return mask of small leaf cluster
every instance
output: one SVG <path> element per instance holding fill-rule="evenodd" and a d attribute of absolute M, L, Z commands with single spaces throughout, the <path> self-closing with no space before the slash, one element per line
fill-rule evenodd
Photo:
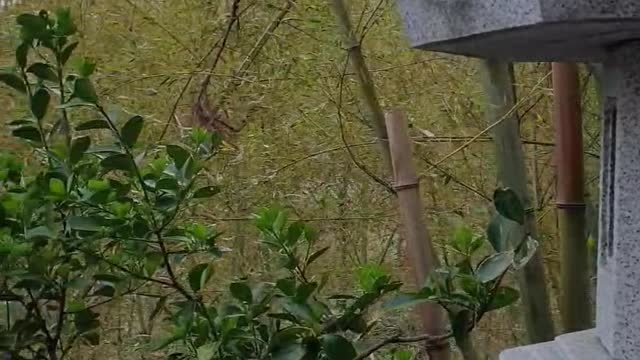
<path fill-rule="evenodd" d="M 224 359 L 235 359 L 311 360 L 316 359 L 343 360 L 355 359 L 357 355 L 355 342 L 372 328 L 365 318 L 367 310 L 385 295 L 398 289 L 401 284 L 392 280 L 385 272 L 370 272 L 365 281 L 368 286 L 357 294 L 323 295 L 327 277 L 317 279 L 310 275 L 310 266 L 325 254 L 329 248 L 315 249 L 317 234 L 313 229 L 300 222 L 290 222 L 285 212 L 275 209 L 265 209 L 256 215 L 255 222 L 267 253 L 280 261 L 275 279 L 266 282 L 249 279 L 231 282 L 228 287 L 228 300 L 213 304 L 207 304 L 189 301 L 174 303 L 170 317 L 173 322 L 172 335 L 160 342 L 157 350 L 175 343 L 182 344 L 181 350 L 172 354 L 173 358 Z M 212 270 L 208 264 L 198 264 L 190 270 L 188 280 L 193 290 L 201 289 L 207 281 Z"/>
<path fill-rule="evenodd" d="M 463 227 L 456 230 L 448 244 L 454 258 L 445 257 L 445 264 L 432 273 L 425 284 L 419 291 L 400 295 L 387 304 L 390 308 L 411 306 L 426 302 L 440 304 L 449 314 L 453 336 L 458 340 L 463 340 L 484 316 L 488 312 L 497 310 L 515 303 L 519 298 L 519 291 L 511 287 L 502 285 L 503 280 L 508 271 L 519 268 L 529 260 L 536 248 L 537 243 L 527 235 L 523 235 L 521 242 L 512 247 L 508 242 L 508 231 L 522 231 L 525 219 L 525 210 L 517 194 L 512 189 L 497 189 L 494 194 L 494 204 L 497 212 L 487 228 L 486 236 L 474 234 L 469 228 Z M 485 244 L 491 245 L 492 253 L 484 256 L 480 255 Z"/>

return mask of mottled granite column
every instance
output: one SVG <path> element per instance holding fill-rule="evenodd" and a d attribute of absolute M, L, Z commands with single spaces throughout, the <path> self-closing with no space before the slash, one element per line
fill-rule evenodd
<path fill-rule="evenodd" d="M 612 55 L 610 63 L 605 65 L 609 70 L 607 75 L 615 81 L 615 96 L 610 89 L 605 88 L 605 116 L 603 122 L 603 151 L 601 189 L 602 193 L 601 228 L 599 251 L 597 303 L 597 334 L 614 359 L 625 360 L 640 360 L 640 42 L 629 42 L 619 47 Z"/>

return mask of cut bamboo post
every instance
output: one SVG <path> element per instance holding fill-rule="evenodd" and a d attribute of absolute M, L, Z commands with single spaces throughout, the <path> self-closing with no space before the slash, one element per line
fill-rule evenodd
<path fill-rule="evenodd" d="M 409 259 L 411 264 L 416 284 L 419 288 L 424 284 L 430 272 L 438 266 L 438 260 L 427 231 L 423 216 L 423 210 L 419 190 L 419 183 L 412 155 L 411 141 L 408 132 L 408 126 L 406 118 L 403 112 L 395 110 L 387 113 L 385 117 L 386 127 L 389 139 L 389 146 L 394 179 L 394 186 L 397 193 L 400 220 L 403 226 Z M 438 304 L 425 304 L 418 307 L 417 311 L 425 332 L 434 335 L 444 334 L 446 330 L 444 311 Z M 431 360 L 449 360 L 450 354 L 448 346 L 437 349 L 427 349 Z"/>
<path fill-rule="evenodd" d="M 556 160 L 557 187 L 556 198 L 561 247 L 561 286 L 560 309 L 564 332 L 572 332 L 592 328 L 589 282 L 588 255 L 586 229 L 584 187 L 584 170 L 580 88 L 578 66 L 574 63 L 553 63 L 554 117 L 556 140 L 555 156 Z"/>

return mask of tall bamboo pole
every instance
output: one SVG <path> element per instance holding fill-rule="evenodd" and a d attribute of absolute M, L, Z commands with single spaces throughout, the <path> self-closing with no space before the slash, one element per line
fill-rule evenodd
<path fill-rule="evenodd" d="M 361 96 L 368 112 L 370 124 L 374 131 L 379 145 L 381 149 L 381 154 L 387 169 L 391 169 L 387 131 L 385 124 L 385 116 L 377 95 L 374 83 L 362 52 L 361 44 L 357 39 L 354 33 L 347 8 L 344 0 L 333 0 L 333 7 L 336 18 L 342 32 L 344 46 L 348 52 L 350 63 L 360 86 Z"/>
<path fill-rule="evenodd" d="M 492 136 L 495 144 L 498 175 L 498 184 L 513 189 L 519 196 L 527 211 L 524 225 L 521 230 L 533 237 L 537 238 L 537 230 L 535 214 L 533 210 L 529 192 L 525 160 L 519 128 L 519 121 L 514 112 L 493 129 Z M 554 340 L 554 327 L 550 310 L 542 254 L 538 250 L 524 268 L 519 271 L 518 278 L 527 331 L 530 342 L 534 343 Z M 509 63 L 492 60 L 482 60 L 480 67 L 488 103 L 486 110 L 488 123 L 493 123 L 507 115 L 516 103 L 513 68 Z M 522 238 L 518 231 L 513 231 L 510 244 L 518 244 Z"/>
<path fill-rule="evenodd" d="M 580 89 L 578 66 L 572 63 L 552 63 L 554 99 L 554 119 L 556 143 L 555 151 L 557 182 L 556 200 L 561 250 L 561 286 L 560 309 L 564 332 L 572 332 L 592 328 L 589 283 L 589 270 L 586 232 L 584 186 L 584 167 Z"/>
<path fill-rule="evenodd" d="M 393 170 L 395 188 L 397 192 L 400 216 L 406 240 L 407 250 L 413 270 L 415 281 L 418 286 L 423 286 L 430 272 L 438 266 L 438 259 L 427 231 L 423 216 L 423 211 L 419 189 L 419 183 L 412 157 L 411 141 L 408 132 L 408 125 L 404 114 L 399 111 L 390 111 L 386 117 L 386 125 L 389 136 L 389 145 Z M 446 332 L 445 314 L 442 308 L 435 304 L 424 304 L 417 309 L 425 332 L 429 334 L 440 335 Z M 430 360 L 445 360 L 450 358 L 448 346 L 437 349 L 428 349 Z"/>

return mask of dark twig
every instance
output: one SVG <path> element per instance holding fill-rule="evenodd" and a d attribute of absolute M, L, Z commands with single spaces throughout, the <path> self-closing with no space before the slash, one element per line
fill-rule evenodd
<path fill-rule="evenodd" d="M 328 153 L 342 150 L 348 147 L 356 147 L 367 146 L 377 144 L 377 141 L 371 141 L 367 142 L 353 144 L 349 144 L 341 146 L 323 150 L 312 153 L 291 162 L 273 171 L 271 176 L 275 176 L 280 172 L 297 164 L 304 161 L 314 157 Z"/>
<path fill-rule="evenodd" d="M 391 195 L 396 195 L 396 192 L 392 186 L 372 172 L 358 161 L 352 150 L 349 146 L 344 129 L 342 114 L 342 106 L 344 85 L 344 81 L 350 59 L 349 54 L 346 59 L 345 63 L 339 83 L 339 95 L 337 105 L 336 103 L 337 109 L 338 122 L 341 135 L 341 138 L 346 150 L 352 161 L 356 166 L 373 180 L 384 187 Z"/>
<path fill-rule="evenodd" d="M 365 37 L 370 29 L 375 17 L 376 17 L 378 12 L 382 6 L 386 1 L 387 0 L 379 0 L 378 4 L 376 6 L 362 28 L 360 38 L 360 43 L 362 43 L 363 42 Z"/>

